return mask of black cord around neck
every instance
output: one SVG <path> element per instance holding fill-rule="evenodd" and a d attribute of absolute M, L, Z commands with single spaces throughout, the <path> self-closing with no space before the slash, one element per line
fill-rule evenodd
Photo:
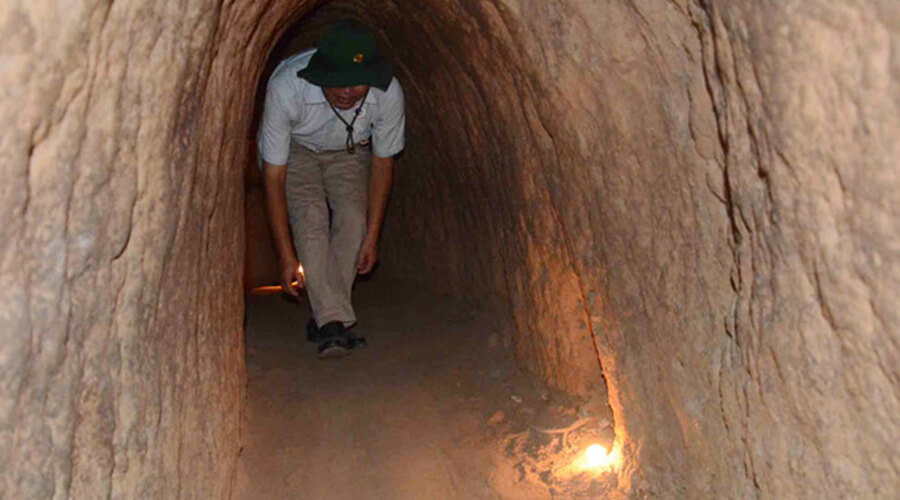
<path fill-rule="evenodd" d="M 360 104 L 354 112 L 354 115 L 352 119 L 349 123 L 344 119 L 330 101 L 326 100 L 334 113 L 345 126 L 347 133 L 347 137 L 345 145 L 348 153 L 353 155 L 355 152 L 355 144 L 353 139 L 354 125 L 361 112 L 367 98 L 369 91 L 369 89 L 363 97 Z"/>

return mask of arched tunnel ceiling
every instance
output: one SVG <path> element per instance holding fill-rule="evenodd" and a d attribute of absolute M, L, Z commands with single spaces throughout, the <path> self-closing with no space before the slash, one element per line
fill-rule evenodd
<path fill-rule="evenodd" d="M 0 292 L 3 467 L 10 497 L 226 498 L 230 492 L 239 443 L 243 385 L 241 328 L 242 184 L 256 84 L 278 35 L 317 5 L 319 16 L 354 15 L 381 32 L 407 92 L 410 141 L 400 166 L 383 247 L 384 271 L 433 277 L 431 285 L 508 307 L 520 363 L 547 384 L 590 399 L 606 381 L 627 463 L 619 483 L 633 495 L 704 497 L 876 497 L 900 487 L 892 444 L 900 437 L 896 298 L 900 285 L 897 267 L 898 109 L 898 10 L 891 1 L 824 2 L 566 1 L 229 2 L 6 2 L 1 8 L 3 161 Z"/>

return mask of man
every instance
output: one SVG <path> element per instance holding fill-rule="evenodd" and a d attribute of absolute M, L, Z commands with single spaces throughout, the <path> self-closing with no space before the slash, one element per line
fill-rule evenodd
<path fill-rule="evenodd" d="M 378 242 L 393 173 L 393 156 L 403 149 L 405 129 L 404 95 L 389 63 L 378 54 L 374 35 L 369 29 L 351 22 L 342 22 L 332 27 L 317 48 L 283 60 L 269 80 L 258 142 L 264 173 L 268 215 L 280 263 L 282 290 L 297 297 L 297 287 L 306 287 L 313 317 L 308 326 L 309 339 L 318 343 L 319 358 L 341 357 L 365 340 L 350 336 L 347 330 L 357 322 L 351 302 L 351 291 L 356 274 L 369 274 L 377 260 Z"/>

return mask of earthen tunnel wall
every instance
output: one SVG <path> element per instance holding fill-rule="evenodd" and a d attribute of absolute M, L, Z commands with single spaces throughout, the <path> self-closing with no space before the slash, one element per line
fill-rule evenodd
<path fill-rule="evenodd" d="M 755 1 L 337 1 L 317 15 L 351 15 L 372 23 L 382 36 L 408 93 L 409 146 L 401 161 L 382 252 L 384 273 L 427 276 L 432 287 L 497 303 L 508 310 L 518 360 L 545 383 L 586 399 L 603 391 L 602 368 L 626 461 L 619 483 L 637 496 L 712 498 L 888 497 L 900 488 L 894 443 L 900 439 L 897 308 L 900 279 L 898 136 L 898 8 L 891 0 L 762 3 Z M 256 83 L 279 34 L 313 6 L 313 2 L 171 2 L 7 2 L 0 7 L 2 166 L 0 189 L 0 460 L 5 494 L 15 497 L 228 498 L 239 446 L 243 380 L 241 276 L 243 257 L 243 180 Z"/>

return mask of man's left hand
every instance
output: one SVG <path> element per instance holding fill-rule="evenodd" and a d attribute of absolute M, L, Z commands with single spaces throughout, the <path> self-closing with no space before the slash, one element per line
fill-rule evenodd
<path fill-rule="evenodd" d="M 367 237 L 362 244 L 359 255 L 359 262 L 358 273 L 363 275 L 371 272 L 377 260 L 377 255 L 378 251 L 377 246 L 377 241 Z"/>

